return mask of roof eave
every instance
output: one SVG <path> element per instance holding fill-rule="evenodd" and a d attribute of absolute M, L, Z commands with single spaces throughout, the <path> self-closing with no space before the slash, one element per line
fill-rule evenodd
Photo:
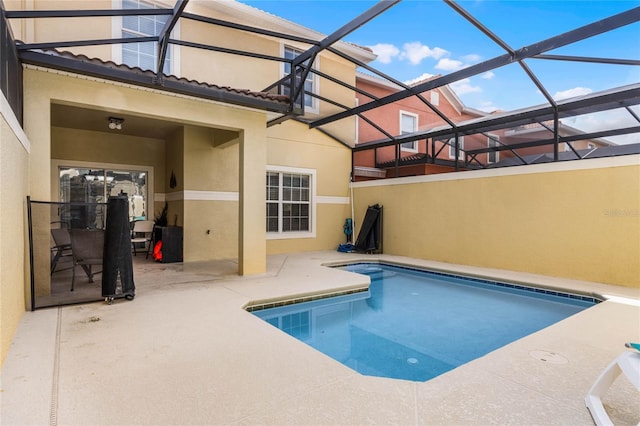
<path fill-rule="evenodd" d="M 235 93 L 228 90 L 200 85 L 169 78 L 165 78 L 160 82 L 156 79 L 155 74 L 151 75 L 142 71 L 115 66 L 109 66 L 105 64 L 83 61 L 62 56 L 26 50 L 19 52 L 19 58 L 22 63 L 109 80 L 179 94 L 266 111 L 280 113 L 286 113 L 289 109 L 288 103 Z"/>

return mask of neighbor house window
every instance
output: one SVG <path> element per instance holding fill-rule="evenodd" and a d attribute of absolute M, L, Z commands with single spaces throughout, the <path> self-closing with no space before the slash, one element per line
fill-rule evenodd
<path fill-rule="evenodd" d="M 168 15 L 147 15 L 145 16 L 122 16 L 122 38 L 158 36 L 169 18 Z M 149 70 L 156 71 L 158 59 L 158 43 L 154 42 L 149 42 L 145 43 L 128 43 L 122 44 L 122 63 L 134 67 L 139 67 L 144 70 Z M 153 4 L 137 0 L 122 0 L 122 5 L 123 9 L 149 9 L 158 8 Z M 168 47 L 163 70 L 163 74 L 170 74 L 171 54 L 171 46 Z"/>
<path fill-rule="evenodd" d="M 402 135 L 416 132 L 418 129 L 418 115 L 402 111 L 400 113 L 400 134 Z M 417 152 L 418 148 L 418 141 L 413 141 L 409 142 L 401 143 L 401 150 L 408 151 Z"/>
<path fill-rule="evenodd" d="M 309 72 L 304 82 L 304 91 L 311 93 L 318 93 L 317 88 L 318 85 L 317 78 L 312 72 Z M 317 99 L 305 93 L 304 97 L 305 111 L 313 110 L 311 112 L 317 112 L 318 106 Z M 284 59 L 292 60 L 300 54 L 304 52 L 303 51 L 286 46 L 284 48 Z M 290 63 L 283 62 L 283 77 L 290 74 L 292 72 Z M 288 86 L 285 86 L 283 93 L 288 96 L 291 94 Z M 310 61 L 306 60 L 303 64 L 308 65 Z"/>
<path fill-rule="evenodd" d="M 488 136 L 488 148 L 494 148 L 499 146 L 499 136 L 490 134 Z M 487 153 L 487 162 L 490 163 L 495 163 L 499 161 L 499 152 L 497 151 L 492 151 Z"/>
<path fill-rule="evenodd" d="M 314 174 L 287 168 L 283 170 L 268 170 L 266 174 L 266 230 L 269 235 L 285 238 L 299 236 L 309 237 L 313 230 L 313 218 Z"/>
<path fill-rule="evenodd" d="M 454 159 L 456 158 L 455 153 L 455 137 L 448 139 L 449 151 L 449 157 L 450 159 Z M 465 155 L 463 151 L 464 147 L 464 137 L 460 135 L 459 140 L 459 151 L 458 160 L 463 160 Z"/>
<path fill-rule="evenodd" d="M 431 104 L 435 106 L 439 106 L 439 93 L 435 91 L 431 91 L 433 92 L 430 92 Z"/>

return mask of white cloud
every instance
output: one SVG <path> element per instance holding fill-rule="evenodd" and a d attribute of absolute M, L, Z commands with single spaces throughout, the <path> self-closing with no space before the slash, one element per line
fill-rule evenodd
<path fill-rule="evenodd" d="M 423 44 L 419 42 L 411 42 L 403 44 L 403 50 L 400 56 L 400 59 L 408 59 L 410 63 L 414 65 L 418 65 L 423 59 L 428 58 L 438 59 L 449 53 L 446 50 L 436 47 L 432 49 L 428 46 Z"/>
<path fill-rule="evenodd" d="M 459 58 L 461 59 L 466 63 L 475 63 L 480 61 L 481 57 L 480 55 L 476 54 L 469 54 Z"/>
<path fill-rule="evenodd" d="M 391 63 L 394 59 L 405 60 L 409 61 L 413 65 L 418 65 L 426 58 L 439 59 L 449 54 L 449 52 L 439 47 L 432 48 L 419 42 L 410 42 L 403 45 L 402 50 L 393 44 L 385 43 L 379 43 L 368 47 L 378 56 L 377 60 L 385 64 Z"/>
<path fill-rule="evenodd" d="M 586 114 L 567 118 L 562 120 L 565 124 L 585 132 L 596 132 L 630 127 L 637 125 L 637 121 L 629 112 L 622 108 L 612 110 Z M 605 138 L 605 139 L 618 144 L 638 143 L 638 134 L 627 134 L 629 135 L 613 136 Z M 640 114 L 640 107 L 633 110 Z"/>
<path fill-rule="evenodd" d="M 456 71 L 465 67 L 465 65 L 462 61 L 450 59 L 448 58 L 441 58 L 435 67 L 437 69 L 438 69 L 446 71 Z"/>
<path fill-rule="evenodd" d="M 466 78 L 450 84 L 451 89 L 453 89 L 458 96 L 470 93 L 482 92 L 482 89 L 478 86 L 473 86 L 470 79 Z"/>
<path fill-rule="evenodd" d="M 442 58 L 434 68 L 439 69 L 446 71 L 456 71 L 467 67 L 477 62 L 481 59 L 481 56 L 476 54 L 470 54 L 462 56 L 458 59 Z M 493 77 L 493 73 L 489 72 L 487 74 L 491 74 L 489 78 Z"/>
<path fill-rule="evenodd" d="M 481 78 L 488 80 L 493 79 L 495 75 L 492 71 L 488 71 L 481 75 Z"/>
<path fill-rule="evenodd" d="M 421 81 L 426 80 L 432 77 L 434 77 L 434 74 L 427 73 L 423 73 L 423 74 L 415 78 L 410 80 L 404 81 L 404 84 L 408 85 L 412 85 Z"/>
<path fill-rule="evenodd" d="M 475 108 L 479 110 L 490 113 L 499 110 L 500 108 L 494 105 L 492 101 L 481 101 L 477 107 Z"/>
<path fill-rule="evenodd" d="M 385 64 L 387 64 L 391 62 L 393 58 L 399 55 L 401 51 L 397 47 L 392 44 L 384 43 L 379 43 L 372 46 L 368 46 L 373 52 L 373 53 L 377 55 L 377 60 Z"/>
<path fill-rule="evenodd" d="M 577 87 L 563 91 L 556 92 L 552 97 L 556 100 L 566 99 L 574 97 L 588 94 L 592 93 L 592 89 L 583 87 Z"/>

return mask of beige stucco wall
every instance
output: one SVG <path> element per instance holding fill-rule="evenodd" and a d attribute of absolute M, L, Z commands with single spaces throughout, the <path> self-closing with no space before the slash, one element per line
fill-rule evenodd
<path fill-rule="evenodd" d="M 226 86 L 249 89 L 259 91 L 279 78 L 279 64 L 273 62 L 242 56 L 189 48 L 180 48 L 181 66 L 181 74 L 198 81 L 210 81 L 222 86 Z M 240 31 L 232 31 L 226 28 L 194 21 L 180 27 L 180 35 L 182 39 L 204 44 L 211 44 L 212 40 L 224 40 L 225 48 L 248 51 L 265 55 L 281 56 L 279 44 L 276 40 Z M 211 10 L 207 8 L 197 8 L 196 13 L 207 14 L 211 15 Z M 217 14 L 217 18 L 229 18 Z M 207 67 L 201 65 L 206 59 Z M 194 3 L 192 7 L 196 8 L 198 4 Z M 255 72 L 258 67 L 261 72 Z"/>
<path fill-rule="evenodd" d="M 53 41 L 108 39 L 112 37 L 111 28 L 112 17 L 95 17 L 90 19 L 84 18 L 59 18 L 35 19 L 14 19 L 10 20 L 14 38 L 27 43 L 31 43 L 44 40 Z M 53 10 L 78 9 L 78 3 L 74 0 L 4 0 L 6 10 Z M 105 57 L 110 54 L 112 48 L 108 45 L 95 45 L 97 46 L 71 47 L 63 49 L 68 51 L 93 57 Z M 86 7 L 93 9 L 110 9 L 112 5 L 112 0 L 92 0 Z"/>
<path fill-rule="evenodd" d="M 30 154 L 21 151 L 2 127 L 2 174 L 15 171 L 9 181 L 18 183 L 2 190 L 2 204 L 11 203 L 11 209 L 2 209 L 2 245 L 11 240 L 12 250 L 2 249 L 2 264 L 16 264 L 12 256 L 26 257 L 28 253 L 24 223 L 24 199 L 28 193 L 34 200 L 57 201 L 57 178 L 54 165 L 68 161 L 149 166 L 154 173 L 154 214 L 160 211 L 166 199 L 169 205 L 169 223 L 183 226 L 185 230 L 185 261 L 238 257 L 242 275 L 265 272 L 267 253 L 335 248 L 344 238 L 341 225 L 350 214 L 348 193 L 350 164 L 350 151 L 338 142 L 301 124 L 289 123 L 266 129 L 267 115 L 263 112 L 180 96 L 29 66 L 24 71 L 24 132 L 30 143 Z M 265 170 L 267 164 L 313 168 L 317 177 L 316 238 L 267 241 L 265 226 Z M 172 51 L 173 59 L 181 62 L 173 69 L 177 75 L 243 89 L 260 90 L 280 77 L 281 65 L 273 61 L 258 61 L 233 55 L 218 55 L 194 49 L 177 48 Z M 119 136 L 97 131 L 51 127 L 52 106 L 58 104 L 180 123 L 181 128 L 165 140 Z M 56 40 L 110 38 L 120 31 L 112 18 L 80 19 L 12 20 L 15 37 L 27 43 Z M 208 43 L 223 38 L 242 50 L 251 45 L 255 52 L 281 56 L 283 45 L 279 40 L 208 26 L 205 31 L 194 21 L 191 26 L 179 25 L 180 38 Z M 15 269 L 2 268 L 2 356 L 24 309 L 24 297 L 28 284 L 27 274 Z M 354 65 L 323 51 L 317 65 L 341 80 L 354 85 Z M 34 225 L 36 264 L 49 265 L 50 223 L 44 218 Z M 6 0 L 7 9 L 77 9 L 77 1 L 35 0 Z M 330 82 L 319 85 L 321 95 L 350 106 L 354 101 L 354 93 Z M 353 118 L 325 128 L 346 143 L 353 144 L 355 131 Z M 64 49 L 109 61 L 117 49 L 106 45 Z M 110 0 L 95 0 L 90 7 L 107 10 L 115 4 Z M 43 267 L 36 272 L 37 281 L 44 283 L 50 272 Z M 340 110 L 321 102 L 321 112 L 324 116 Z M 169 180 L 172 170 L 179 185 L 170 189 Z M 275 25 L 272 17 L 261 16 L 262 21 Z M 191 7 L 205 14 L 207 10 L 194 3 Z M 13 240 L 22 241 L 21 252 Z M 43 295 L 47 290 L 46 285 L 39 290 Z M 303 36 L 308 30 L 297 28 Z M 20 229 L 19 238 L 11 238 Z"/>
<path fill-rule="evenodd" d="M 234 55 L 212 52 L 205 53 L 201 50 L 182 48 L 180 52 L 181 62 L 181 74 L 199 81 L 213 81 L 219 85 L 260 91 L 283 76 L 281 63 Z M 292 42 L 281 42 L 275 39 L 240 31 L 232 32 L 228 29 L 197 22 L 181 27 L 180 32 L 183 39 L 205 44 L 211 43 L 211 40 L 225 39 L 225 48 L 240 50 L 277 57 L 283 56 L 285 46 L 303 51 L 309 48 L 308 45 Z M 351 86 L 355 86 L 355 65 L 328 52 L 321 52 L 313 66 Z M 328 80 L 316 81 L 318 94 L 347 106 L 354 106 L 355 100 L 354 92 Z M 343 142 L 353 145 L 355 141 L 355 119 L 351 117 L 322 127 L 323 129 Z M 308 118 L 314 119 L 344 111 L 343 109 L 326 102 L 318 102 L 318 111 L 307 111 Z M 198 12 L 211 15 L 211 9 L 205 7 Z M 214 14 L 222 19 L 229 19 L 226 15 Z M 199 65 L 204 61 L 208 63 L 207 68 Z M 260 72 L 254 71 L 260 68 Z"/>
<path fill-rule="evenodd" d="M 245 246 L 258 253 L 279 253 L 288 251 L 330 249 L 345 241 L 342 228 L 345 218 L 350 217 L 349 198 L 350 149 L 333 139 L 300 123 L 289 122 L 266 129 L 264 114 L 257 112 L 101 82 L 85 80 L 62 74 L 27 68 L 25 75 L 26 130 L 38 148 L 32 159 L 33 181 L 40 182 L 33 197 L 41 200 L 54 199 L 57 193 L 51 173 L 52 158 L 59 162 L 66 160 L 110 163 L 139 164 L 153 167 L 155 194 L 164 194 L 169 204 L 169 223 L 184 226 L 185 238 L 184 261 L 194 261 L 237 257 Z M 317 179 L 316 238 L 270 240 L 266 242 L 264 215 L 264 176 L 266 164 L 315 169 Z M 49 120 L 39 120 L 40 114 L 50 117 L 51 102 L 91 106 L 92 109 L 111 110 L 153 118 L 170 119 L 183 126 L 164 141 L 155 139 L 114 136 L 108 133 L 58 128 L 48 128 Z M 244 202 L 251 204 L 242 218 L 242 178 L 253 183 Z M 171 171 L 176 175 L 177 187 L 168 188 Z M 251 262 L 265 263 L 264 256 L 251 255 Z M 155 203 L 155 214 L 164 204 L 158 196 Z M 43 231 L 42 238 L 48 238 L 48 233 Z M 251 269 L 259 272 L 262 265 Z"/>
<path fill-rule="evenodd" d="M 283 76 L 283 66 L 280 62 L 175 45 L 170 45 L 172 67 L 171 74 L 202 82 L 260 92 Z M 117 17 L 57 18 L 12 20 L 11 24 L 17 38 L 29 43 L 62 40 L 108 39 L 121 36 L 121 19 Z M 174 30 L 173 37 L 195 43 L 219 45 L 216 40 L 223 40 L 225 48 L 282 58 L 285 46 L 304 51 L 310 48 L 308 44 L 284 40 L 182 18 Z M 322 39 L 324 36 L 280 20 L 268 14 L 263 14 L 252 8 L 236 10 L 234 6 L 220 6 L 212 2 L 191 2 L 187 8 L 188 12 L 233 22 L 245 20 L 246 25 L 278 31 L 299 33 L 302 37 Z M 320 53 L 314 63 L 314 67 L 351 86 L 355 86 L 355 65 L 325 50 Z M 316 90 L 320 95 L 346 106 L 355 106 L 355 92 L 325 79 L 316 79 Z M 7 0 L 7 9 L 78 9 L 77 2 L 68 0 L 34 0 L 25 3 L 19 0 Z M 107 45 L 68 47 L 63 50 L 90 57 L 120 62 L 120 47 Z M 344 142 L 353 145 L 355 141 L 355 118 L 351 117 L 324 126 L 323 129 Z M 310 119 L 342 112 L 343 108 L 324 102 L 318 102 L 318 111 L 307 111 Z M 96 0 L 91 2 L 91 9 L 109 9 L 118 3 L 111 0 Z M 173 7 L 173 1 L 154 1 L 153 3 Z M 354 50 L 365 56 L 371 53 L 351 46 Z M 241 14 L 250 11 L 246 16 Z"/>
<path fill-rule="evenodd" d="M 89 163 L 104 163 L 108 164 L 153 167 L 154 187 L 152 193 L 161 193 L 165 191 L 164 185 L 165 179 L 165 141 L 161 139 L 138 137 L 109 133 L 65 128 L 51 127 L 51 158 L 57 160 L 63 164 L 65 160 L 78 161 Z M 52 181 L 52 199 L 56 199 L 57 194 L 55 181 Z M 152 211 L 149 216 L 153 216 Z"/>
<path fill-rule="evenodd" d="M 190 240 L 189 250 L 184 253 L 185 261 L 235 258 L 238 253 L 238 235 L 239 143 L 237 135 L 229 145 L 224 144 L 218 145 L 219 140 L 226 140 L 227 132 L 223 130 L 191 127 L 185 127 L 184 132 L 184 186 L 194 193 L 184 205 L 184 222 L 190 225 L 185 230 L 185 238 Z"/>
<path fill-rule="evenodd" d="M 23 129 L 30 141 L 30 154 L 27 168 L 29 177 L 28 193 L 33 201 L 50 201 L 51 185 L 50 173 L 51 163 L 51 104 L 50 99 L 43 99 L 42 95 L 47 95 L 46 79 L 34 78 L 29 72 L 24 72 L 24 99 L 23 112 L 24 120 Z M 34 276 L 36 295 L 48 294 L 49 288 L 50 268 L 49 270 L 51 237 L 50 230 L 50 218 L 39 214 L 32 222 Z M 28 288 L 26 281 L 23 288 Z M 38 264 L 42 267 L 34 267 Z"/>
<path fill-rule="evenodd" d="M 388 180 L 379 185 L 374 182 L 357 183 L 355 188 L 356 222 L 361 223 L 367 205 L 378 203 L 384 207 L 383 246 L 386 253 L 453 263 L 518 271 L 640 288 L 640 156 L 617 157 L 521 167 L 489 171 L 472 171 L 463 173 Z"/>
<path fill-rule="evenodd" d="M 338 245 L 346 241 L 343 231 L 343 225 L 346 218 L 350 217 L 349 186 L 351 163 L 351 150 L 318 131 L 309 131 L 306 125 L 294 122 L 288 122 L 268 129 L 267 165 L 274 166 L 295 167 L 316 170 L 316 238 L 268 239 L 267 252 L 271 254 L 302 251 L 337 249 Z"/>
<path fill-rule="evenodd" d="M 180 128 L 167 137 L 166 150 L 164 180 L 162 185 L 166 195 L 165 197 L 168 207 L 168 225 L 172 225 L 182 226 L 184 217 L 184 204 L 183 195 L 185 186 L 184 173 L 184 128 Z M 170 181 L 172 173 L 175 177 L 177 185 L 173 188 L 170 187 Z M 156 212 L 159 213 L 164 206 L 164 203 L 156 203 Z"/>
<path fill-rule="evenodd" d="M 28 192 L 28 167 L 29 153 L 9 124 L 5 114 L 13 114 L 7 110 L 8 106 L 3 96 L 2 101 L 2 114 L 0 114 L 0 182 L 4 183 L 0 187 L 0 366 L 4 360 L 21 318 L 30 294 L 25 286 L 28 282 L 27 216 L 26 199 Z"/>
<path fill-rule="evenodd" d="M 137 89 L 133 87 L 83 79 L 70 75 L 27 68 L 25 72 L 25 131 L 33 141 L 31 168 L 31 182 L 38 182 L 38 186 L 32 188 L 32 197 L 48 201 L 52 190 L 51 174 L 52 138 L 56 139 L 55 156 L 92 160 L 112 141 L 108 136 L 95 135 L 89 140 L 84 139 L 87 133 L 50 128 L 50 104 L 64 103 L 96 109 L 170 120 L 184 127 L 165 141 L 164 171 L 161 157 L 162 141 L 135 140 L 145 146 L 133 158 L 139 158 L 148 148 L 152 157 L 148 162 L 159 176 L 156 185 L 158 192 L 163 191 L 169 204 L 169 225 L 176 223 L 185 227 L 185 261 L 201 260 L 192 253 L 219 253 L 199 246 L 204 242 L 199 235 L 212 228 L 211 218 L 199 213 L 199 191 L 236 191 L 238 209 L 224 207 L 227 212 L 235 211 L 235 216 L 223 220 L 224 226 L 244 223 L 253 230 L 245 234 L 246 240 L 243 246 L 237 241 L 243 237 L 236 231 L 234 240 L 231 233 L 214 234 L 226 240 L 216 242 L 215 247 L 224 246 L 236 251 L 234 256 L 246 261 L 245 269 L 258 273 L 266 266 L 264 232 L 264 175 L 266 155 L 259 152 L 266 150 L 265 113 L 206 101 Z M 240 156 L 237 148 L 247 145 L 245 156 L 251 159 L 245 173 L 238 166 Z M 58 137 L 72 136 L 76 142 L 92 145 L 71 153 L 75 149 L 72 141 L 58 141 Z M 125 153 L 109 153 L 110 158 L 130 164 Z M 176 175 L 178 187 L 169 189 L 169 178 L 172 170 Z M 206 149 L 216 154 L 207 159 L 200 154 Z M 133 141 L 122 139 L 118 143 L 126 145 Z M 242 210 L 242 199 L 250 207 Z M 164 205 L 156 201 L 156 212 Z M 230 140 L 229 135 L 244 135 Z M 48 247 L 48 242 L 42 241 L 42 247 Z M 244 189 L 238 185 L 245 179 Z M 188 214 L 193 221 L 184 220 Z M 261 204 L 258 210 L 252 203 Z M 205 244 L 214 245 L 208 239 Z"/>
<path fill-rule="evenodd" d="M 264 273 L 266 269 L 266 257 L 267 253 L 266 238 L 266 210 L 265 206 L 266 200 L 265 188 L 266 182 L 265 172 L 267 159 L 267 142 L 266 126 L 245 128 L 240 137 L 239 149 L 240 171 L 240 185 L 239 208 L 242 213 L 239 216 L 239 248 L 240 258 L 253 255 L 251 261 L 239 266 L 239 273 L 244 274 Z"/>

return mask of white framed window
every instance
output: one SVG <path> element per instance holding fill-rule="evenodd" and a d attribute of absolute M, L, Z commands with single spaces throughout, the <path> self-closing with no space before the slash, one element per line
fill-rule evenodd
<path fill-rule="evenodd" d="M 488 148 L 494 148 L 499 146 L 499 137 L 498 135 L 488 134 L 487 145 Z M 492 151 L 487 153 L 487 162 L 490 164 L 495 163 L 499 161 L 499 151 Z"/>
<path fill-rule="evenodd" d="M 315 195 L 316 189 L 315 182 L 316 170 L 287 167 L 268 166 L 266 173 L 266 230 L 268 239 L 299 238 L 306 238 L 315 237 Z"/>
<path fill-rule="evenodd" d="M 319 93 L 319 81 L 317 76 L 313 72 L 309 72 L 304 83 L 304 91 L 316 94 Z M 319 104 L 317 99 L 308 95 L 304 95 L 305 108 L 305 112 L 319 113 Z M 282 55 L 285 59 L 292 60 L 304 51 L 292 47 L 282 45 L 283 51 Z M 285 77 L 291 73 L 291 65 L 287 62 L 283 62 L 283 65 L 281 69 L 281 77 Z M 283 94 L 289 96 L 289 88 L 285 86 Z M 318 57 L 312 67 L 313 68 L 318 67 Z M 306 60 L 303 64 L 308 65 L 310 61 Z"/>
<path fill-rule="evenodd" d="M 455 137 L 453 137 L 448 140 L 449 150 L 449 157 L 450 159 L 454 159 L 456 158 L 455 153 Z M 464 148 L 464 136 L 460 136 L 459 139 L 459 151 L 458 160 L 462 161 L 465 157 L 465 154 L 463 150 Z"/>
<path fill-rule="evenodd" d="M 416 132 L 418 129 L 418 116 L 419 115 L 403 111 L 400 111 L 400 134 L 402 135 Z M 405 151 L 414 152 L 418 152 L 418 141 L 405 142 L 401 144 L 401 150 Z"/>
<path fill-rule="evenodd" d="M 439 106 L 439 94 L 436 90 L 430 92 L 430 98 L 431 104 L 435 106 Z"/>
<path fill-rule="evenodd" d="M 169 15 L 148 15 L 146 16 L 126 16 L 114 18 L 113 29 L 114 37 L 130 38 L 137 37 L 146 37 L 159 35 L 169 18 Z M 119 45 L 114 45 L 113 56 L 115 60 L 132 67 L 138 67 L 142 69 L 155 71 L 158 57 L 158 43 L 153 42 L 145 43 L 127 43 Z M 112 7 L 126 9 L 151 9 L 163 7 L 151 2 L 140 0 L 112 0 Z M 163 69 L 163 74 L 179 74 L 177 56 L 179 56 L 179 48 L 169 44 Z M 179 30 L 178 23 L 172 32 L 172 37 L 178 37 Z"/>

